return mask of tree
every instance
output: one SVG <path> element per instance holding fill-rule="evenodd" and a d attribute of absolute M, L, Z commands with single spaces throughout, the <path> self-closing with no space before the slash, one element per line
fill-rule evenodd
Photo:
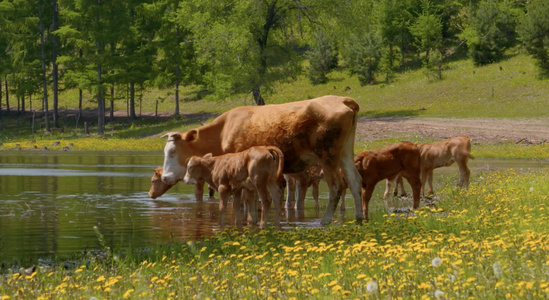
<path fill-rule="evenodd" d="M 316 42 L 311 49 L 305 52 L 305 56 L 309 61 L 310 64 L 308 74 L 309 78 L 313 84 L 325 83 L 328 81 L 327 74 L 336 67 L 338 62 L 337 53 L 333 48 L 324 31 L 318 30 L 316 36 Z"/>
<path fill-rule="evenodd" d="M 431 6 L 429 0 L 424 0 L 422 3 L 423 10 L 421 14 L 411 26 L 410 29 L 415 38 L 417 48 L 421 51 L 426 51 L 426 55 L 428 58 L 430 49 L 436 49 L 441 45 L 442 39 L 442 24 L 440 16 L 436 14 L 436 12 L 431 11 Z"/>
<path fill-rule="evenodd" d="M 515 22 L 509 7 L 505 5 L 501 6 L 494 0 L 482 0 L 478 8 L 470 17 L 468 26 L 460 36 L 468 42 L 469 53 L 475 64 L 480 65 L 488 64 L 500 60 L 503 56 L 504 52 L 509 46 L 513 45 L 516 39 L 515 28 Z"/>
<path fill-rule="evenodd" d="M 347 56 L 346 61 L 352 75 L 357 73 L 360 84 L 362 85 L 373 84 L 375 81 L 375 72 L 377 71 L 381 55 L 380 48 L 381 50 L 381 44 L 380 37 L 375 32 L 371 32 L 358 36 L 354 36 L 349 42 L 347 46 Z"/>
<path fill-rule="evenodd" d="M 204 71 L 204 82 L 208 88 L 220 97 L 237 92 L 251 92 L 257 105 L 265 104 L 262 94 L 262 88 L 268 88 L 273 82 L 294 76 L 301 70 L 297 53 L 300 37 L 304 33 L 305 27 L 301 24 L 316 20 L 312 4 L 308 1 L 280 0 L 241 1 L 217 0 L 195 0 L 191 5 L 183 7 L 179 14 L 190 18 L 190 28 L 194 34 L 194 39 L 198 56 L 198 62 Z"/>
<path fill-rule="evenodd" d="M 518 30 L 520 37 L 528 52 L 536 61 L 538 66 L 543 73 L 549 74 L 549 2 L 545 0 L 533 0 L 527 4 L 527 13 L 522 18 Z"/>

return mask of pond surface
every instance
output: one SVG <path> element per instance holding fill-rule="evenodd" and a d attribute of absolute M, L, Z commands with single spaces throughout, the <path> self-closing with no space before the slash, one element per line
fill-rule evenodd
<path fill-rule="evenodd" d="M 163 152 L 51 152 L 39 151 L 0 151 L 0 264 L 26 263 L 49 257 L 100 249 L 98 232 L 102 235 L 107 246 L 114 250 L 143 248 L 172 241 L 183 241 L 209 235 L 219 229 L 218 218 L 218 201 L 213 198 L 198 204 L 194 199 L 194 187 L 179 183 L 164 195 L 152 201 L 147 194 L 154 168 L 163 162 Z M 315 210 L 310 190 L 307 194 L 305 211 L 298 214 L 294 212 L 284 213 L 282 227 L 287 228 L 296 226 L 305 227 L 318 227 L 328 199 L 326 184 L 321 182 L 320 201 L 321 211 Z M 470 162 L 473 183 L 476 173 L 497 169 L 513 168 L 517 170 L 547 168 L 549 164 L 545 161 L 476 160 Z M 383 209 L 382 201 L 376 201 L 384 190 L 384 182 L 379 182 L 369 210 Z M 345 216 L 336 214 L 340 220 L 353 220 L 354 213 L 352 197 L 347 193 L 346 210 Z M 435 170 L 435 183 L 437 174 L 452 174 L 458 177 L 457 166 Z M 235 222 L 229 205 L 227 223 Z"/>

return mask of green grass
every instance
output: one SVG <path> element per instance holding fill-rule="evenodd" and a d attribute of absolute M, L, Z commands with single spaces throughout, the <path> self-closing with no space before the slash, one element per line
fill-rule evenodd
<path fill-rule="evenodd" d="M 230 230 L 202 240 L 156 246 L 146 251 L 118 254 L 105 249 L 106 258 L 89 255 L 73 268 L 43 267 L 28 276 L 16 272 L 0 277 L 0 296 L 4 299 L 22 298 L 45 299 L 124 299 L 186 299 L 191 298 L 208 299 L 279 299 L 421 299 L 448 299 L 465 298 L 486 299 L 539 299 L 549 297 L 549 221 L 549 174 L 545 172 L 519 173 L 510 170 L 479 174 L 468 190 L 460 190 L 446 182 L 442 184 L 435 206 L 422 208 L 411 215 L 388 215 L 382 210 L 371 215 L 370 222 L 362 226 L 347 223 L 321 228 L 299 228 L 288 230 L 267 229 L 262 231 L 247 230 L 242 234 Z"/>

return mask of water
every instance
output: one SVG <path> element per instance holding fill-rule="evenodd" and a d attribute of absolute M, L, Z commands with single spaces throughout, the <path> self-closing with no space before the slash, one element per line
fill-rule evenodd
<path fill-rule="evenodd" d="M 157 244 L 194 239 L 210 235 L 218 229 L 218 200 L 205 197 L 204 203 L 197 203 L 194 199 L 194 187 L 179 183 L 165 194 L 155 200 L 150 199 L 147 194 L 154 168 L 163 162 L 162 152 L 53 152 L 39 151 L 0 151 L 0 257 L 0 263 L 31 262 L 41 258 L 66 255 L 100 248 L 98 232 L 102 235 L 106 244 L 114 250 L 144 248 Z M 299 227 L 318 227 L 328 198 L 326 183 L 321 183 L 320 199 L 321 211 L 315 211 L 310 191 L 307 195 L 305 211 L 297 215 L 291 212 L 282 216 L 283 228 Z M 547 161 L 485 161 L 477 159 L 469 163 L 473 172 L 472 183 L 476 172 L 507 168 L 522 169 L 535 169 L 549 167 Z M 370 203 L 370 211 L 383 208 L 382 201 L 376 201 L 385 189 L 383 182 L 377 184 L 375 195 Z M 342 220 L 352 220 L 354 212 L 352 199 L 348 192 L 346 201 L 347 213 L 343 216 L 337 215 Z M 457 180 L 457 166 L 435 170 L 435 183 L 438 174 L 454 174 Z M 235 222 L 229 205 L 227 223 Z"/>

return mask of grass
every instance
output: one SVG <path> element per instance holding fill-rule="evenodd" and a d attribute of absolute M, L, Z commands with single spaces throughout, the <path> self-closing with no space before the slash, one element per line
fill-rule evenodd
<path fill-rule="evenodd" d="M 518 173 L 509 170 L 485 173 L 466 191 L 446 184 L 438 193 L 439 201 L 432 207 L 425 207 L 408 216 L 379 213 L 372 215 L 369 223 L 362 226 L 346 223 L 321 228 L 282 230 L 247 231 L 243 234 L 228 230 L 202 240 L 158 246 L 145 252 L 110 254 L 109 249 L 105 258 L 90 255 L 74 268 L 43 267 L 28 275 L 14 273 L 0 277 L 0 299 L 28 298 L 43 299 L 137 298 L 164 299 L 185 299 L 189 298 L 212 299 L 252 298 L 267 299 L 325 299 L 329 298 L 352 299 L 431 299 L 480 298 L 484 299 L 521 298 L 547 298 L 549 294 L 549 200 L 549 175 L 545 172 Z"/>

